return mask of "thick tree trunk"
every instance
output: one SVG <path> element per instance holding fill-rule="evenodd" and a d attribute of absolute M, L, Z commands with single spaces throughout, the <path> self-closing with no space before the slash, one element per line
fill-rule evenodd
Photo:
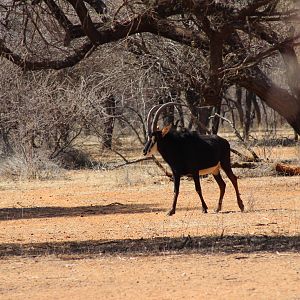
<path fill-rule="evenodd" d="M 192 89 L 188 89 L 186 92 L 186 100 L 188 104 L 190 110 L 193 117 L 190 124 L 188 127 L 190 130 L 193 124 L 195 125 L 197 130 L 202 134 L 206 134 L 206 132 L 205 128 L 207 128 L 209 120 L 209 116 L 210 116 L 209 110 L 211 110 L 211 108 L 201 108 L 200 111 L 196 109 L 199 105 L 200 101 L 200 95 Z M 195 119 L 199 121 L 200 122 L 194 122 Z M 200 125 L 202 124 L 203 126 Z"/>
<path fill-rule="evenodd" d="M 197 113 L 197 118 L 199 122 L 205 126 L 207 129 L 209 125 L 209 118 L 212 114 L 212 107 L 205 107 L 200 109 L 198 115 Z M 198 130 L 200 134 L 206 134 L 207 132 L 207 130 L 206 129 L 199 126 L 198 125 Z"/>
<path fill-rule="evenodd" d="M 114 96 L 112 95 L 110 95 L 106 100 L 104 106 L 105 104 L 105 112 L 107 115 L 106 121 L 104 123 L 103 143 L 103 146 L 106 148 L 111 149 L 112 147 L 112 140 L 114 125 L 115 119 L 114 114 L 115 116 L 116 101 Z"/>
<path fill-rule="evenodd" d="M 240 86 L 236 85 L 236 106 L 238 111 L 240 124 L 241 126 L 243 125 L 244 115 L 243 109 L 242 106 L 242 97 L 243 93 L 242 92 L 242 88 Z"/>
<path fill-rule="evenodd" d="M 171 125 L 169 124 L 174 124 L 175 117 L 174 116 L 175 111 L 174 106 L 170 106 L 165 109 L 162 114 L 163 116 L 163 125 L 166 126 Z M 162 104 L 173 101 L 173 97 L 167 97 L 164 100 L 159 102 L 161 104 Z"/>
<path fill-rule="evenodd" d="M 289 94 L 288 91 L 277 86 L 271 82 L 262 74 L 258 74 L 258 77 L 245 78 L 239 83 L 248 90 L 252 91 L 264 101 L 267 105 L 273 109 L 286 119 L 288 123 L 292 126 L 297 133 L 300 134 L 300 99 L 298 99 Z"/>
<path fill-rule="evenodd" d="M 255 98 L 255 94 L 251 91 L 246 91 L 246 96 L 245 111 L 243 123 L 243 138 L 246 140 L 250 139 L 249 138 L 250 129 L 251 125 L 251 115 L 252 101 L 254 96 Z"/>
<path fill-rule="evenodd" d="M 213 134 L 217 134 L 219 129 L 220 122 L 220 118 L 213 118 L 212 121 L 212 130 L 211 130 Z M 219 106 L 216 106 L 215 111 L 215 113 L 220 114 L 221 110 L 221 105 L 217 105 Z"/>
<path fill-rule="evenodd" d="M 9 133 L 3 129 L 1 129 L 0 132 L 0 137 L 2 138 L 3 142 L 3 152 L 5 156 L 8 156 L 12 154 L 13 152 L 13 150 L 9 140 Z"/>
<path fill-rule="evenodd" d="M 298 61 L 297 55 L 292 45 L 288 45 L 281 49 L 280 48 L 280 52 L 282 56 L 284 63 L 285 63 L 287 80 L 289 86 L 294 96 L 299 98 L 300 96 L 300 76 L 299 78 L 300 72 L 300 67 Z"/>

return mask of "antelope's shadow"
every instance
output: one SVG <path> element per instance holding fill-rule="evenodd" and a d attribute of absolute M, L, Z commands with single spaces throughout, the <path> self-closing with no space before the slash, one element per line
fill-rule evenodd
<path fill-rule="evenodd" d="M 164 215 L 167 211 L 167 208 L 162 208 L 157 204 L 123 204 L 118 202 L 114 202 L 106 205 L 85 206 L 71 207 L 58 207 L 54 206 L 48 207 L 24 207 L 2 208 L 0 210 L 0 221 L 14 220 L 23 219 L 46 218 L 65 217 L 69 217 L 97 215 L 118 214 L 128 214 L 145 213 L 162 212 Z M 200 210 L 200 208 L 193 207 L 189 208 L 177 208 L 177 211 L 187 211 Z M 289 211 L 289 209 L 261 209 L 254 212 L 277 211 L 282 211 L 284 210 Z M 231 214 L 240 213 L 240 210 L 233 211 L 222 211 L 217 214 Z M 214 210 L 209 212 L 210 213 L 215 214 Z"/>

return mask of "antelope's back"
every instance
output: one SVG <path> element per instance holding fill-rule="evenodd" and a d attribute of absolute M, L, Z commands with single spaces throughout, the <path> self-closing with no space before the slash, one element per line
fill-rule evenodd
<path fill-rule="evenodd" d="M 224 156 L 230 155 L 230 146 L 228 141 L 216 135 L 201 135 L 194 131 L 179 131 L 173 133 L 175 141 L 178 146 L 178 165 L 183 173 L 187 173 L 186 174 L 194 172 L 198 170 L 206 169 L 217 165 L 221 160 L 222 162 Z"/>

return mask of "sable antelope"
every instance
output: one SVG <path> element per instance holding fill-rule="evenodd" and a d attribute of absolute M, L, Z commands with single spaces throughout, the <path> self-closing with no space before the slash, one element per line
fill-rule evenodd
<path fill-rule="evenodd" d="M 221 176 L 220 169 L 222 168 L 232 183 L 235 189 L 238 205 L 241 211 L 244 211 L 244 206 L 238 189 L 237 178 L 232 171 L 230 160 L 230 146 L 227 140 L 216 135 L 200 135 L 198 132 L 185 129 L 179 131 L 173 128 L 172 125 L 167 126 L 160 130 L 157 127 L 158 120 L 161 113 L 166 107 L 181 104 L 172 102 L 169 102 L 162 105 L 156 105 L 148 112 L 147 120 L 148 138 L 143 151 L 144 156 L 150 156 L 158 151 L 171 168 L 173 174 L 174 184 L 174 195 L 172 208 L 168 213 L 170 216 L 175 214 L 181 176 L 186 175 L 192 176 L 195 184 L 195 188 L 201 200 L 203 213 L 207 213 L 207 206 L 202 195 L 199 175 L 212 174 L 219 186 L 220 190 L 220 195 L 218 205 L 216 211 L 219 212 L 222 207 L 222 202 L 225 191 L 226 185 Z M 153 122 L 150 121 L 154 113 Z"/>

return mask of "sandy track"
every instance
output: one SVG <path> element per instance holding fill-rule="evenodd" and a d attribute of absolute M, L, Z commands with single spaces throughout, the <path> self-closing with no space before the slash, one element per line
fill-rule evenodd
<path fill-rule="evenodd" d="M 69 173 L 69 179 L 47 182 L 0 183 L 0 220 L 2 229 L 0 233 L 0 256 L 0 298 L 7 299 L 96 299 L 135 299 L 139 297 L 146 299 L 299 299 L 300 295 L 300 181 L 299 177 L 276 177 L 242 178 L 239 182 L 247 213 L 239 213 L 232 186 L 228 182 L 222 213 L 216 214 L 213 210 L 217 204 L 218 192 L 216 184 L 210 178 L 202 180 L 203 193 L 209 208 L 209 214 L 201 214 L 200 204 L 191 181 L 183 180 L 176 214 L 170 218 L 165 215 L 171 204 L 173 184 L 163 179 L 140 175 L 137 179 L 126 179 L 126 173 L 106 173 L 85 171 Z"/>

